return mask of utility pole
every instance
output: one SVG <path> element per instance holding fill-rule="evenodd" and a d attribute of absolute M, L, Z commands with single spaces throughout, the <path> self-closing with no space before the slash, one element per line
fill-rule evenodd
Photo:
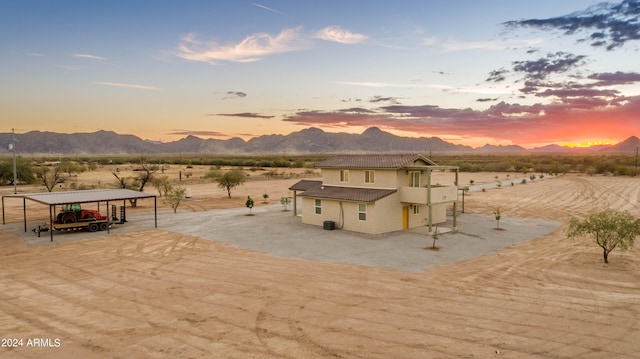
<path fill-rule="evenodd" d="M 13 178 L 14 190 L 14 194 L 17 194 L 17 168 L 16 161 L 15 140 L 15 133 L 13 127 L 12 129 L 12 141 L 10 150 L 12 150 L 13 154 Z"/>
<path fill-rule="evenodd" d="M 638 146 L 636 149 L 635 165 L 634 178 L 637 174 L 638 168 Z"/>

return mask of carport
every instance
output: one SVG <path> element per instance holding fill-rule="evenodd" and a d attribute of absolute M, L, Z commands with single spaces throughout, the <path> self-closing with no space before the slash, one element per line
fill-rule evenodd
<path fill-rule="evenodd" d="M 4 202 L 5 198 L 22 198 L 23 204 L 24 231 L 27 232 L 26 199 L 49 206 L 49 211 L 50 223 L 53 223 L 54 214 L 56 206 L 78 203 L 99 203 L 106 202 L 106 214 L 107 218 L 111 218 L 109 212 L 110 202 L 121 201 L 126 204 L 126 200 L 135 200 L 147 198 L 154 198 L 154 224 L 157 229 L 157 200 L 156 195 L 125 189 L 101 189 L 97 190 L 86 190 L 78 191 L 56 192 L 31 193 L 2 195 L 2 223 L 5 224 L 5 206 Z M 53 227 L 49 230 L 52 243 L 53 241 Z M 108 227 L 107 232 L 110 232 Z"/>

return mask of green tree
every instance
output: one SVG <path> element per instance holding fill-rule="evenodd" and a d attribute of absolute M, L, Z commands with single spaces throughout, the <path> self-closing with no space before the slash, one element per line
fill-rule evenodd
<path fill-rule="evenodd" d="M 159 197 L 166 196 L 169 190 L 171 190 L 173 187 L 169 180 L 169 176 L 163 175 L 165 176 L 154 176 L 150 181 L 150 182 L 159 193 Z"/>
<path fill-rule="evenodd" d="M 248 209 L 249 207 L 249 215 L 251 215 L 252 208 L 254 207 L 254 200 L 249 196 L 247 196 L 247 199 L 245 204 Z"/>
<path fill-rule="evenodd" d="M 287 211 L 288 210 L 288 206 L 291 202 L 291 199 L 288 197 L 281 197 L 280 203 L 281 203 L 283 207 L 283 211 Z"/>
<path fill-rule="evenodd" d="M 603 211 L 593 213 L 582 220 L 572 217 L 567 228 L 567 237 L 571 239 L 575 238 L 588 236 L 593 238 L 598 246 L 602 248 L 604 261 L 608 263 L 608 254 L 618 246 L 622 252 L 632 248 L 636 237 L 640 234 L 640 220 L 636 218 L 627 212 L 622 212 L 608 209 Z"/>
<path fill-rule="evenodd" d="M 219 176 L 215 179 L 219 187 L 226 190 L 229 198 L 231 198 L 231 191 L 245 182 L 246 176 L 243 170 L 239 168 L 235 168 Z"/>
<path fill-rule="evenodd" d="M 34 183 L 36 179 L 33 168 L 29 162 L 21 157 L 16 157 L 16 175 L 18 182 L 27 183 Z M 0 162 L 0 185 L 8 184 L 13 185 L 13 159 L 9 158 Z"/>
<path fill-rule="evenodd" d="M 500 224 L 501 214 L 499 208 L 497 210 L 493 212 L 497 224 L 496 229 L 500 229 L 500 227 L 499 222 Z"/>
<path fill-rule="evenodd" d="M 215 181 L 217 181 L 218 178 L 222 176 L 223 172 L 219 169 L 215 168 L 211 167 L 208 172 L 204 175 L 204 179 Z M 186 177 L 189 178 L 189 176 Z"/>
<path fill-rule="evenodd" d="M 61 172 L 67 173 L 67 177 L 71 177 L 74 173 L 81 173 L 86 171 L 86 166 L 78 164 L 78 163 L 71 161 L 64 161 L 55 167 Z"/>
<path fill-rule="evenodd" d="M 174 211 L 175 214 L 178 208 L 182 201 L 185 197 L 186 192 L 186 188 L 180 187 L 176 187 L 170 186 L 172 187 L 165 192 L 164 202 L 168 204 Z"/>

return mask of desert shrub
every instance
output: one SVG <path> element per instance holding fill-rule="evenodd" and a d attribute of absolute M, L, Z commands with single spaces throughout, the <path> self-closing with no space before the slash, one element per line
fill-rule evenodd
<path fill-rule="evenodd" d="M 86 190 L 95 189 L 97 185 L 93 185 L 82 183 L 73 182 L 69 184 L 69 188 L 72 190 Z"/>
<path fill-rule="evenodd" d="M 290 163 L 288 160 L 284 159 L 277 159 L 273 160 L 273 166 L 276 167 L 290 167 Z"/>
<path fill-rule="evenodd" d="M 257 161 L 253 159 L 244 159 L 240 162 L 242 162 L 242 166 L 249 167 L 256 167 L 256 165 Z"/>
<path fill-rule="evenodd" d="M 616 163 L 610 160 L 605 160 L 595 164 L 595 170 L 597 174 L 613 173 L 615 171 L 616 167 Z"/>

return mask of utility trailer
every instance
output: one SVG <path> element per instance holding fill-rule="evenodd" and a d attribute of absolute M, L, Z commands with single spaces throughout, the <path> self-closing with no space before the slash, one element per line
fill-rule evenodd
<path fill-rule="evenodd" d="M 103 231 L 108 230 L 113 223 L 105 216 L 101 215 L 98 211 L 82 209 L 79 203 L 64 205 L 53 223 L 45 222 L 46 228 L 40 229 L 45 231 L 50 229 L 58 231 L 71 231 L 86 230 L 90 232 Z"/>
<path fill-rule="evenodd" d="M 77 222 L 67 223 L 59 223 L 55 222 L 50 227 L 57 231 L 69 231 L 86 230 L 90 232 L 103 231 L 108 229 L 114 223 L 106 220 L 81 220 Z"/>

